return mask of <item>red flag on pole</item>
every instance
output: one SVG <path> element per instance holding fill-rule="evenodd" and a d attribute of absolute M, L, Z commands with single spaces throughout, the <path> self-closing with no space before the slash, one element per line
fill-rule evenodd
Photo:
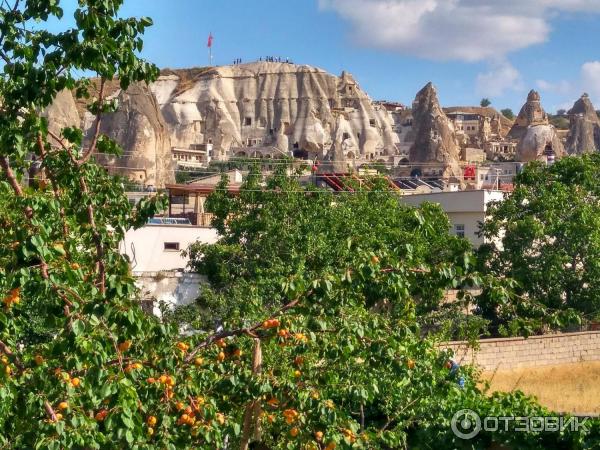
<path fill-rule="evenodd" d="M 209 33 L 207 45 L 208 48 L 211 48 L 212 46 L 213 38 L 212 33 Z"/>

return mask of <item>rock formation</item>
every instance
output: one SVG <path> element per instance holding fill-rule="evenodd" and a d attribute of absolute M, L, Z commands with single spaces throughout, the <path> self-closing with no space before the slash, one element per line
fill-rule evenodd
<path fill-rule="evenodd" d="M 137 84 L 122 92 L 116 79 L 106 82 L 105 95 L 118 101 L 118 111 L 103 118 L 101 131 L 121 144 L 127 153 L 121 158 L 96 155 L 99 161 L 139 182 L 160 187 L 174 179 L 174 156 L 185 166 L 188 156 L 181 161 L 176 153 L 187 154 L 198 152 L 217 160 L 224 160 L 234 157 L 256 157 L 273 159 L 291 156 L 321 160 L 320 170 L 344 171 L 368 162 L 381 162 L 393 164 L 415 162 L 427 167 L 435 165 L 435 176 L 461 176 L 458 164 L 460 153 L 452 125 L 440 107 L 434 88 L 430 84 L 418 94 L 413 113 L 399 104 L 372 101 L 349 73 L 343 72 L 339 77 L 310 66 L 275 62 L 257 62 L 230 66 L 174 70 L 164 69 L 157 81 L 148 86 Z M 65 90 L 46 113 L 57 129 L 80 122 L 89 140 L 96 119 Z M 486 109 L 481 115 L 490 120 L 483 128 L 493 133 L 492 120 L 496 120 L 498 130 L 506 124 Z M 92 96 L 97 96 L 98 83 L 96 79 L 92 85 Z"/>
<path fill-rule="evenodd" d="M 131 179 L 146 185 L 163 186 L 165 182 L 170 182 L 174 181 L 171 153 L 170 135 L 157 103 L 146 84 L 137 83 L 132 85 L 125 91 L 118 90 L 115 94 L 119 107 L 116 112 L 105 116 L 101 123 L 101 133 L 106 134 L 120 144 L 126 153 L 123 157 L 117 158 L 109 157 L 99 158 L 100 161 L 128 175 Z"/>
<path fill-rule="evenodd" d="M 162 187 L 165 183 L 174 181 L 174 165 L 171 158 L 170 136 L 158 104 L 146 84 L 134 84 L 123 92 L 120 88 L 118 82 L 114 80 L 106 83 L 105 93 L 107 97 L 116 99 L 119 106 L 117 112 L 104 115 L 101 124 L 101 133 L 115 140 L 124 150 L 123 157 L 116 157 L 100 153 L 95 155 L 96 159 L 114 172 L 123 174 L 142 184 Z M 84 131 L 84 146 L 89 145 L 95 124 L 95 117 L 86 110 L 84 100 L 76 101 L 72 93 L 65 89 L 59 93 L 52 104 L 43 113 L 48 118 L 50 130 L 58 135 L 64 127 L 82 127 Z M 90 94 L 97 96 L 98 80 L 93 80 Z"/>
<path fill-rule="evenodd" d="M 69 90 L 64 90 L 59 92 L 51 105 L 44 111 L 43 116 L 48 119 L 49 127 L 50 131 L 57 135 L 60 135 L 62 129 L 68 127 L 79 127 L 81 124 L 81 120 L 76 103 L 75 102 L 73 96 Z"/>
<path fill-rule="evenodd" d="M 340 78 L 310 66 L 268 62 L 257 62 L 247 64 L 188 70 L 164 70 L 161 77 L 151 87 L 170 131 L 173 146 L 187 148 L 191 145 L 211 143 L 215 148 L 214 158 L 225 159 L 230 156 L 265 156 L 264 147 L 272 150 L 266 155 L 275 158 L 290 155 L 332 160 L 334 147 L 337 154 L 334 158 L 357 159 L 374 159 L 395 154 L 398 139 L 393 130 L 393 120 L 386 110 L 374 104 L 350 74 L 343 72 Z"/>
<path fill-rule="evenodd" d="M 590 153 L 600 151 L 600 121 L 592 104 L 587 94 L 583 94 L 574 104 L 572 108 L 568 113 L 570 118 L 570 126 L 566 144 L 566 151 L 570 154 L 578 154 Z"/>
<path fill-rule="evenodd" d="M 415 136 L 414 142 L 410 150 L 410 163 L 439 164 L 443 167 L 443 176 L 450 176 L 461 177 L 461 172 L 458 164 L 460 150 L 450 121 L 440 106 L 435 88 L 432 83 L 428 83 L 422 90 L 417 93 L 412 109 L 413 125 Z"/>
<path fill-rule="evenodd" d="M 541 105 L 540 95 L 536 91 L 531 90 L 528 95 L 526 103 L 522 107 L 516 120 L 508 135 L 510 139 L 518 140 L 515 161 L 527 162 L 535 160 L 545 160 L 544 150 L 550 145 L 556 156 L 560 157 L 564 155 L 564 147 L 554 127 L 549 124 L 548 117 Z"/>

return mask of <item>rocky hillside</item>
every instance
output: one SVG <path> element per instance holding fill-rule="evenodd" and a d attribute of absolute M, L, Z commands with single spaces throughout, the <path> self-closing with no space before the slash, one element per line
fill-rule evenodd
<path fill-rule="evenodd" d="M 443 109 L 445 113 L 461 112 L 480 115 L 481 116 L 489 118 L 491 122 L 492 131 L 503 137 L 507 135 L 513 125 L 513 121 L 507 118 L 494 108 L 493 107 L 467 106 L 455 106 L 451 107 L 444 107 Z"/>
<path fill-rule="evenodd" d="M 569 134 L 567 135 L 566 149 L 569 154 L 582 154 L 600 151 L 600 121 L 592 104 L 587 94 L 583 94 L 582 97 L 575 102 L 572 108 L 568 113 L 570 120 Z"/>
<path fill-rule="evenodd" d="M 193 70 L 164 70 L 160 78 L 151 87 L 170 132 L 172 146 L 186 148 L 192 145 L 211 143 L 215 150 L 214 157 L 249 156 L 258 151 L 253 147 L 271 147 L 282 154 L 307 152 L 310 157 L 331 160 L 331 152 L 336 148 L 342 157 L 350 159 L 359 158 L 375 159 L 379 156 L 395 152 L 395 144 L 398 140 L 393 131 L 393 119 L 384 108 L 375 105 L 349 73 L 343 73 L 339 78 L 311 66 L 283 63 L 258 62 L 254 63 Z"/>
<path fill-rule="evenodd" d="M 124 147 L 126 153 L 121 159 L 98 155 L 100 161 L 142 183 L 161 186 L 174 180 L 174 163 L 171 150 L 208 152 L 214 160 L 242 157 L 279 158 L 292 155 L 304 158 L 317 158 L 324 162 L 320 167 L 327 170 L 346 171 L 350 167 L 367 162 L 407 163 L 437 164 L 446 175 L 458 176 L 459 151 L 453 126 L 440 107 L 435 90 L 429 83 L 417 96 L 412 112 L 394 104 L 372 101 L 351 75 L 344 71 L 339 77 L 312 66 L 270 62 L 256 62 L 247 64 L 206 68 L 163 70 L 158 80 L 149 86 L 135 84 L 123 93 L 115 79 L 106 84 L 106 95 L 118 100 L 119 110 L 102 120 L 102 132 L 115 139 Z M 91 134 L 96 119 L 68 92 L 63 92 L 46 113 L 56 128 L 79 123 Z M 475 112 L 496 121 L 500 135 L 508 127 L 506 120 L 491 108 L 480 108 Z M 94 80 L 93 86 L 97 91 L 98 83 Z"/>

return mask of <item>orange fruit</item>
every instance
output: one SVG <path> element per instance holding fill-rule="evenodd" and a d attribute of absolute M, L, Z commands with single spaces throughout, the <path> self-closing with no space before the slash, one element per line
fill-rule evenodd
<path fill-rule="evenodd" d="M 294 376 L 297 378 L 301 376 L 302 375 L 301 371 L 297 370 L 294 371 Z"/>
<path fill-rule="evenodd" d="M 409 369 L 413 369 L 415 366 L 415 361 L 411 359 L 410 358 L 407 362 L 407 365 Z"/>
<path fill-rule="evenodd" d="M 225 353 L 221 351 L 217 356 L 217 360 L 220 362 L 224 361 L 225 359 Z"/>
<path fill-rule="evenodd" d="M 323 438 L 323 432 L 319 431 L 315 432 L 315 439 L 319 442 L 321 442 Z"/>
<path fill-rule="evenodd" d="M 71 380 L 71 385 L 74 387 L 78 387 L 80 384 L 80 379 L 76 377 Z"/>
<path fill-rule="evenodd" d="M 126 341 L 119 343 L 118 346 L 119 351 L 124 352 L 128 350 L 131 346 L 131 341 L 127 340 Z"/>
<path fill-rule="evenodd" d="M 184 352 L 188 350 L 189 347 L 186 343 L 182 342 L 178 342 L 177 344 L 177 348 Z"/>
<path fill-rule="evenodd" d="M 195 357 L 194 364 L 197 366 L 199 366 L 203 364 L 203 358 L 199 357 L 197 357 L 196 359 Z"/>
<path fill-rule="evenodd" d="M 43 364 L 44 362 L 44 358 L 40 355 L 36 355 L 34 358 L 35 363 L 38 365 L 38 366 Z"/>
<path fill-rule="evenodd" d="M 63 401 L 58 404 L 58 409 L 61 410 L 65 410 L 69 408 L 69 406 L 67 402 Z"/>
<path fill-rule="evenodd" d="M 289 432 L 292 437 L 296 437 L 299 433 L 299 431 L 297 427 L 295 427 L 291 429 L 290 432 Z"/>
<path fill-rule="evenodd" d="M 157 418 L 154 416 L 149 416 L 146 422 L 149 427 L 151 427 L 155 426 L 157 422 Z"/>
<path fill-rule="evenodd" d="M 184 409 L 184 404 L 181 402 L 177 402 L 175 406 L 175 407 L 178 411 Z"/>
<path fill-rule="evenodd" d="M 225 422 L 225 415 L 221 413 L 216 413 L 216 415 L 215 417 L 218 424 L 219 422 L 219 425 L 223 425 Z"/>

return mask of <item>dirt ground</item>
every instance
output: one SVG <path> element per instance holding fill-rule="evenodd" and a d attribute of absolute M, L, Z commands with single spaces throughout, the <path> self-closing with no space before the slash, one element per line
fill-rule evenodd
<path fill-rule="evenodd" d="M 509 392 L 515 390 L 520 390 L 529 395 L 535 396 L 541 404 L 556 412 L 563 412 L 583 414 L 600 414 L 600 362 L 583 362 L 581 363 L 565 364 L 544 367 L 517 369 L 508 371 L 484 372 L 481 378 L 490 382 L 490 392 L 499 391 Z"/>

